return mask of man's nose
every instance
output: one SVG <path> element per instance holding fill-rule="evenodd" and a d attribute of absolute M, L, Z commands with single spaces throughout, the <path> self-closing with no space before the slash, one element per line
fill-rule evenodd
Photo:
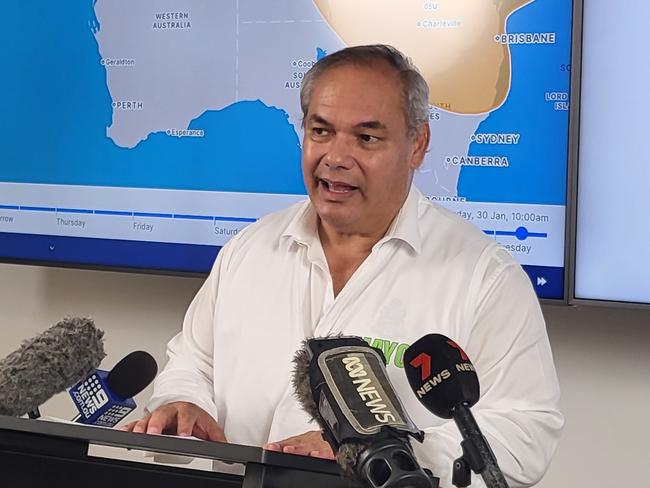
<path fill-rule="evenodd" d="M 330 169 L 349 169 L 354 165 L 353 146 L 353 142 L 349 138 L 342 135 L 338 135 L 330 141 L 324 160 L 324 162 Z"/>

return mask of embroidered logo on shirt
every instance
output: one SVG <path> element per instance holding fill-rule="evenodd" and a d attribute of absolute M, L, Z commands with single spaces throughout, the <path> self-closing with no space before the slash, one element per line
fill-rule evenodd
<path fill-rule="evenodd" d="M 403 359 L 404 353 L 411 344 L 401 343 L 387 339 L 367 337 L 362 338 L 371 346 L 382 350 L 387 361 L 387 365 L 393 365 L 398 368 L 403 368 L 404 366 Z"/>
<path fill-rule="evenodd" d="M 379 311 L 376 322 L 373 328 L 375 332 L 381 335 L 391 335 L 397 330 L 402 330 L 405 321 L 407 317 L 407 307 L 399 298 L 393 298 L 383 305 Z"/>

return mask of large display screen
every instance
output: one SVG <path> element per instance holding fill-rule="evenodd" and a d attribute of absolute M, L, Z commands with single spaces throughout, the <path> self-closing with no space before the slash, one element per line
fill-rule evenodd
<path fill-rule="evenodd" d="M 647 277 L 650 266 L 650 159 L 645 145 L 648 140 L 648 129 L 650 65 L 647 50 L 647 21 L 650 17 L 650 3 L 638 0 L 623 2 L 613 9 L 610 4 L 593 0 L 584 2 L 584 16 L 578 177 L 575 298 L 593 300 L 650 303 L 650 282 Z"/>
<path fill-rule="evenodd" d="M 66 2 L 7 0 L 2 6 L 8 21 L 0 32 L 4 55 L 0 91 L 5 95 L 0 126 L 0 255 L 3 259 L 198 272 L 208 271 L 220 246 L 238 231 L 261 216 L 306 197 L 300 170 L 301 136 L 300 85 L 305 72 L 321 57 L 346 46 L 381 42 L 394 45 L 411 57 L 430 85 L 431 148 L 413 181 L 427 197 L 457 212 L 507 248 L 524 265 L 541 297 L 562 298 L 564 293 L 565 219 L 572 6 L 567 0 L 507 0 L 502 2 L 331 0 L 269 2 L 261 0 L 216 1 L 212 0 L 93 0 Z"/>

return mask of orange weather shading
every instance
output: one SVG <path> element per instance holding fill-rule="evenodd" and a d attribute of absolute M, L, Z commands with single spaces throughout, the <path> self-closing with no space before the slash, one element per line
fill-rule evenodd
<path fill-rule="evenodd" d="M 331 27 L 347 45 L 385 43 L 393 45 L 410 57 L 428 82 L 430 89 L 430 103 L 447 111 L 462 114 L 478 114 L 490 112 L 501 105 L 507 96 L 510 86 L 510 54 L 508 45 L 496 42 L 494 37 L 504 33 L 507 17 L 515 11 L 533 0 L 504 0 L 496 1 L 474 0 L 441 0 L 428 2 L 416 0 L 315 0 L 315 4 Z"/>

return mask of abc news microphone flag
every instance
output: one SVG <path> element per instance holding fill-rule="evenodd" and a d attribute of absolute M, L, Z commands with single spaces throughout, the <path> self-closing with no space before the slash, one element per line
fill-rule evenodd
<path fill-rule="evenodd" d="M 336 454 L 337 461 L 346 476 L 363 482 L 365 486 L 387 488 L 407 487 L 414 488 L 433 488 L 438 486 L 438 479 L 419 466 L 409 442 L 411 437 L 421 442 L 424 435 L 413 423 L 401 404 L 386 374 L 383 354 L 358 337 L 336 336 L 338 337 L 307 339 L 294 358 L 295 365 L 293 383 L 297 397 L 303 408 L 322 428 L 324 436 Z"/>

